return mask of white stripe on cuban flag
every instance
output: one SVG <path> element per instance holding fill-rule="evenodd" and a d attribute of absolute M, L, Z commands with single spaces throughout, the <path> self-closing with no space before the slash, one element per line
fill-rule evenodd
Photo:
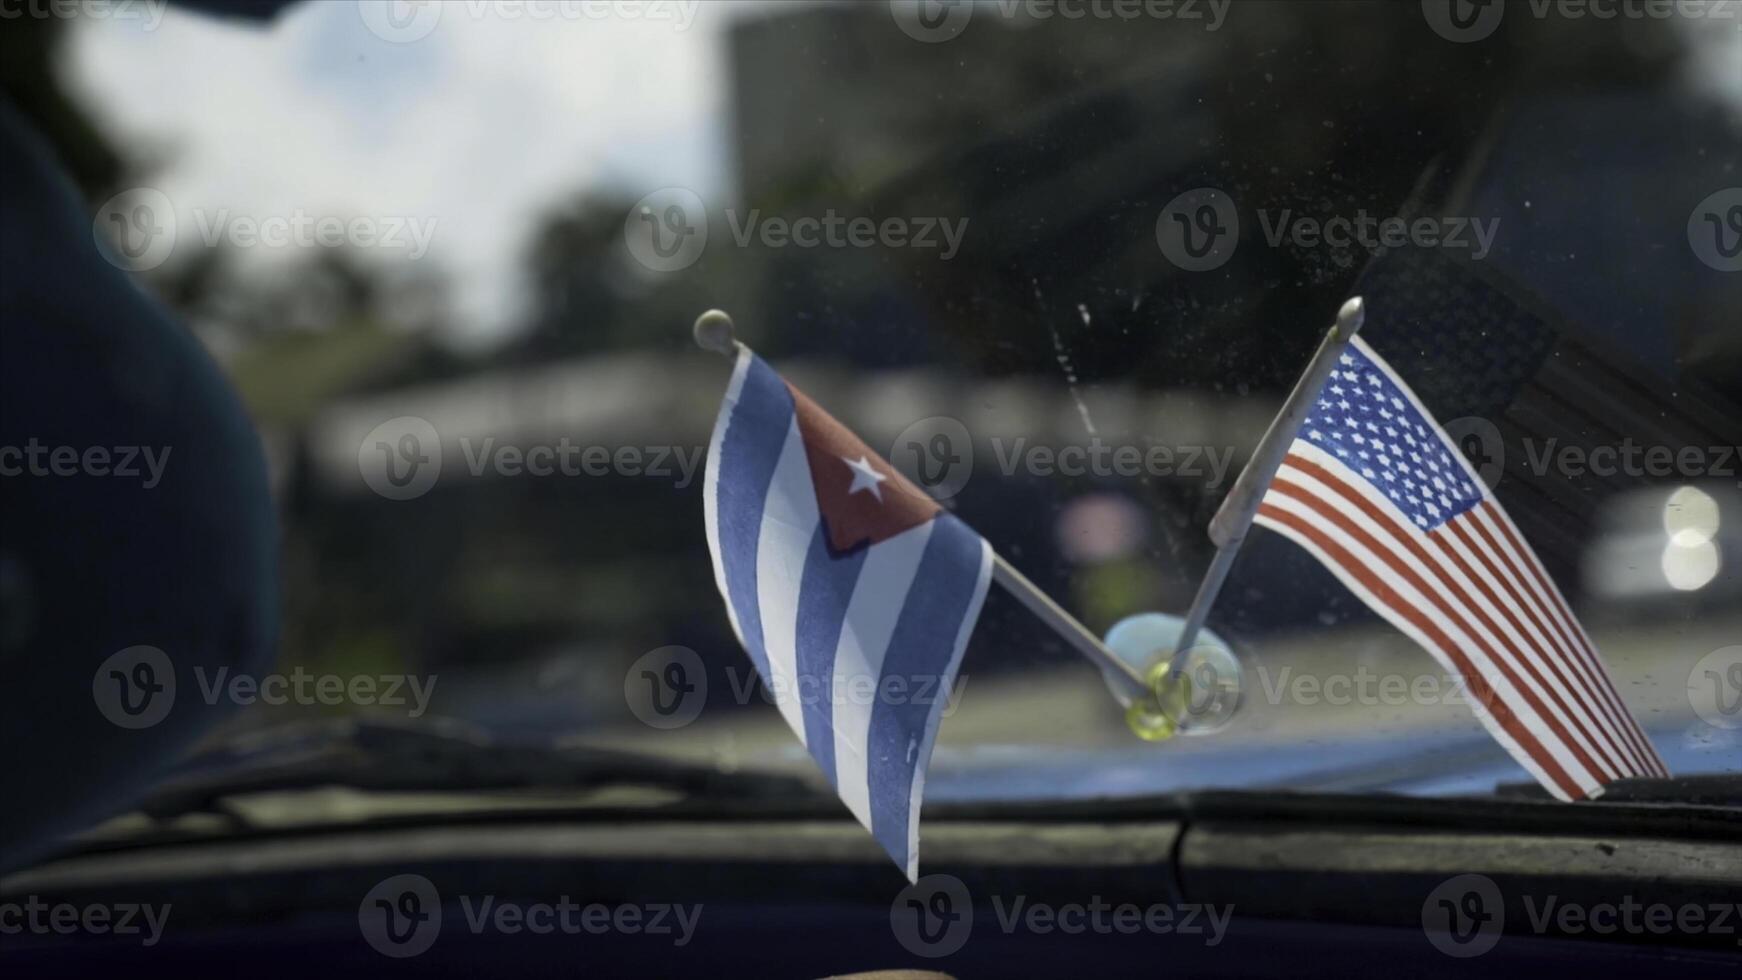
<path fill-rule="evenodd" d="M 1263 501 L 1256 522 L 1285 535 L 1308 550 L 1364 602 L 1466 681 L 1479 722 L 1550 792 L 1563 799 L 1592 798 L 1617 778 L 1667 775 L 1667 770 L 1621 699 L 1605 667 L 1569 607 L 1504 511 L 1406 383 L 1362 339 L 1356 338 L 1327 382 Z"/>
<path fill-rule="evenodd" d="M 771 677 L 787 682 L 771 685 L 778 708 L 801 740 L 808 742 L 800 706 L 797 659 L 799 590 L 772 586 L 778 583 L 801 583 L 811 542 L 816 535 L 819 517 L 802 438 L 795 417 L 790 424 L 765 501 L 756 554 L 758 583 L 766 583 L 756 593 L 763 633 L 763 646 Z"/>
<path fill-rule="evenodd" d="M 918 820 L 926 769 L 953 679 L 991 580 L 992 552 L 984 540 L 939 506 L 746 348 L 741 350 L 713 434 L 704 482 L 706 530 L 715 572 L 734 630 L 782 713 L 847 805 L 912 881 L 918 877 Z"/>

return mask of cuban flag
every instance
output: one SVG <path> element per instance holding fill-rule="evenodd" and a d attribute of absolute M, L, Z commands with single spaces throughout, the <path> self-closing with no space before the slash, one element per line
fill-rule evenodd
<path fill-rule="evenodd" d="M 1546 570 L 1500 504 L 1407 384 L 1358 336 L 1328 379 L 1262 502 L 1255 521 L 1302 545 L 1369 606 L 1464 680 L 1478 719 L 1495 739 L 1552 794 L 1564 800 L 1597 797 L 1605 784 L 1627 777 L 1667 777 L 1668 769 L 1623 701 L 1595 646 Z"/>
<path fill-rule="evenodd" d="M 852 812 L 912 881 L 918 878 L 918 822 L 925 775 L 948 692 L 988 589 L 993 558 L 990 546 L 742 345 L 711 439 L 704 484 L 706 531 L 718 585 L 734 630 L 786 720 Z"/>

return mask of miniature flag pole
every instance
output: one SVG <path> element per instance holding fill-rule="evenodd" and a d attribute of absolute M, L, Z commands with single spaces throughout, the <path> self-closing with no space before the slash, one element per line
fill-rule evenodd
<path fill-rule="evenodd" d="M 994 552 L 992 578 L 1076 650 L 1117 680 L 1134 694 L 1133 709 L 1143 707 L 1154 695 L 1137 669 L 1108 649 L 1096 635 L 1067 612 L 1002 557 Z M 705 311 L 696 321 L 693 330 L 695 341 L 701 348 L 736 358 L 741 345 L 734 337 L 734 323 L 729 315 L 718 309 Z"/>
<path fill-rule="evenodd" d="M 1121 679 L 1134 694 L 1140 697 L 1148 697 L 1151 692 L 1136 668 L 1107 649 L 1101 640 L 998 554 L 993 552 L 993 581 L 1001 586 L 1078 651 L 1111 675 Z"/>
<path fill-rule="evenodd" d="M 1364 302 L 1359 296 L 1345 302 L 1309 365 L 1260 442 L 1234 486 L 1209 524 L 1209 536 L 1218 549 L 1190 608 L 1177 645 L 1163 673 L 1152 669 L 1151 681 L 1159 686 L 1171 678 L 1178 678 L 1233 565 L 1234 560 L 1253 523 L 1263 499 L 1326 381 L 1364 322 Z"/>

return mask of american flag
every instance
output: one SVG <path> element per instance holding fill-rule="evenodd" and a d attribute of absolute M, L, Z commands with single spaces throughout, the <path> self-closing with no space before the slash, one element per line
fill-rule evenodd
<path fill-rule="evenodd" d="M 1261 504 L 1256 522 L 1279 532 L 1309 551 L 1367 605 L 1463 678 L 1481 724 L 1553 795 L 1568 800 L 1599 796 L 1604 785 L 1621 778 L 1667 776 L 1667 768 L 1623 702 L 1596 649 L 1544 568 L 1506 513 L 1407 384 L 1360 338 L 1354 340 L 1327 381 Z"/>

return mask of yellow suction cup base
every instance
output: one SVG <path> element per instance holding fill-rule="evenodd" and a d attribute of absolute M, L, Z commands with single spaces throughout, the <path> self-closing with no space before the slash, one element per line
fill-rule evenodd
<path fill-rule="evenodd" d="M 1146 682 L 1149 689 L 1147 696 L 1133 701 L 1125 713 L 1126 721 L 1133 734 L 1145 741 L 1155 742 L 1168 741 L 1180 733 L 1180 719 L 1185 718 L 1191 701 L 1191 679 L 1184 674 L 1174 675 L 1170 670 L 1171 655 L 1158 658 L 1146 674 Z"/>

